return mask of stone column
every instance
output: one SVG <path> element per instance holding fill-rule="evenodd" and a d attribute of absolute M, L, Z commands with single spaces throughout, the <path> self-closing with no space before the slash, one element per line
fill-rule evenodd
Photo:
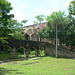
<path fill-rule="evenodd" d="M 47 52 L 47 47 L 45 46 L 43 47 L 45 56 L 48 55 Z"/>
<path fill-rule="evenodd" d="M 32 34 L 30 34 L 30 40 L 34 40 L 32 38 Z"/>
<path fill-rule="evenodd" d="M 16 47 L 12 48 L 10 53 L 10 57 L 13 58 L 15 57 L 15 52 L 16 48 L 14 48 Z"/>
<path fill-rule="evenodd" d="M 38 58 L 39 54 L 39 49 L 36 49 L 35 52 L 35 54 Z"/>
<path fill-rule="evenodd" d="M 25 49 L 24 52 L 24 57 L 29 57 L 28 53 L 28 49 Z"/>

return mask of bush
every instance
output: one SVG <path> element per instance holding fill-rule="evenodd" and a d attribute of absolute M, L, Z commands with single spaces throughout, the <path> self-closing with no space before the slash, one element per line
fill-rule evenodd
<path fill-rule="evenodd" d="M 31 56 L 32 55 L 35 55 L 35 51 L 30 51 Z"/>
<path fill-rule="evenodd" d="M 39 50 L 40 55 L 42 56 L 46 55 L 44 53 L 44 50 Z M 34 51 L 30 51 L 30 55 L 35 55 L 35 49 Z"/>
<path fill-rule="evenodd" d="M 17 52 L 24 54 L 24 52 L 23 48 L 19 48 L 18 47 Z"/>

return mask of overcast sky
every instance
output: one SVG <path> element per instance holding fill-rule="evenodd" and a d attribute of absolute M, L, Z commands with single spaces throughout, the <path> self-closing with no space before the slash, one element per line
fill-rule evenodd
<path fill-rule="evenodd" d="M 13 13 L 15 15 L 15 19 L 19 21 L 19 22 L 23 20 L 28 20 L 28 22 L 24 25 L 28 25 L 33 24 L 34 21 L 36 21 L 35 16 L 40 15 L 45 15 L 45 16 L 49 15 L 54 11 L 60 11 L 58 10 L 63 11 L 65 11 L 66 15 L 68 14 L 68 6 L 71 0 L 6 0 L 10 2 L 12 7 L 13 7 L 13 10 L 10 12 Z"/>

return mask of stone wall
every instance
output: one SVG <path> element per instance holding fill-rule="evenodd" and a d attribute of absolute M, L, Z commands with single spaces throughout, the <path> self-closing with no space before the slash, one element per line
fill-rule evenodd
<path fill-rule="evenodd" d="M 7 39 L 5 40 L 9 43 L 4 43 L 3 45 L 0 41 L 0 47 L 7 46 L 11 47 L 11 54 L 10 52 L 12 59 L 15 55 L 15 50 L 18 48 L 22 47 L 24 50 L 24 54 L 27 56 L 28 54 L 27 55 L 28 51 L 32 50 L 29 48 L 35 48 L 35 52 L 37 57 L 39 54 L 39 46 L 43 46 L 41 45 L 45 46 L 45 43 L 43 42 L 31 41 L 25 40 L 13 39 Z M 26 53 L 27 54 L 25 54 L 25 53 Z"/>
<path fill-rule="evenodd" d="M 65 48 L 58 47 L 58 49 L 57 53 L 58 57 L 67 58 L 75 58 L 75 52 L 72 52 L 68 50 L 63 49 Z M 56 50 L 54 46 L 52 47 L 46 47 L 46 54 L 49 55 L 54 55 L 55 57 L 56 53 Z"/>
<path fill-rule="evenodd" d="M 29 35 L 30 36 L 30 40 L 37 41 L 39 40 L 39 36 L 37 39 L 38 33 L 38 31 L 42 29 L 44 27 L 46 27 L 47 22 L 42 22 L 44 23 L 35 24 L 23 27 L 24 31 L 22 32 L 25 36 L 24 35 L 24 39 L 26 35 L 25 34 Z M 26 38 L 25 40 L 27 40 Z"/>
<path fill-rule="evenodd" d="M 39 51 L 39 49 L 44 49 L 45 56 L 46 55 L 55 55 L 56 51 L 55 46 L 49 43 L 45 42 L 29 41 L 25 40 L 12 39 L 8 39 L 6 40 L 8 43 L 3 44 L 6 45 L 10 46 L 12 50 L 11 51 L 11 55 L 12 53 L 11 57 L 13 57 L 15 53 L 15 49 L 21 47 L 23 47 L 26 51 L 29 50 L 29 49 L 34 47 L 35 48 L 35 52 L 38 53 L 37 55 L 38 57 Z M 75 52 L 72 52 L 68 50 L 66 50 L 60 47 L 58 47 L 58 56 L 61 57 L 71 58 L 75 58 Z M 0 41 L 0 47 L 3 46 L 3 45 Z"/>

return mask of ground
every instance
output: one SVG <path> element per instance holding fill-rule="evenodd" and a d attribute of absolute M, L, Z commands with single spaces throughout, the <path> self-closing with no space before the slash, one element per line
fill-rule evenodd
<path fill-rule="evenodd" d="M 1 59 L 0 62 L 0 75 L 75 75 L 75 59 L 60 58 L 55 58 L 51 56 L 41 56 L 43 57 L 38 57 L 28 58 L 24 58 L 12 59 L 4 60 L 6 59 Z"/>

